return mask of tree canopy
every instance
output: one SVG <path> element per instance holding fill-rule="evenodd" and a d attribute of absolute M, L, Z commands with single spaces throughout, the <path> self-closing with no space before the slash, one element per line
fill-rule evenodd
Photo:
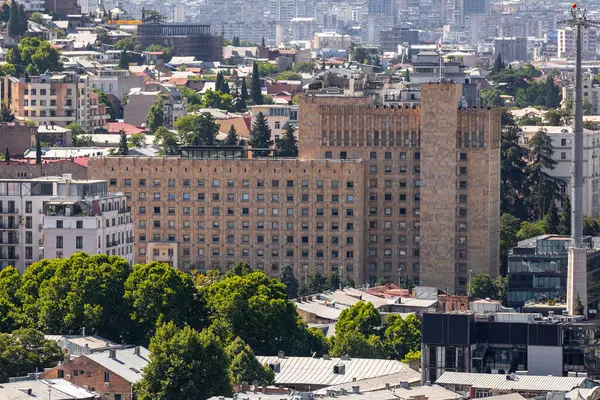
<path fill-rule="evenodd" d="M 161 97 L 157 97 L 150 109 L 147 115 L 146 122 L 146 128 L 154 133 L 159 127 L 163 126 L 165 122 L 164 119 L 164 102 Z"/>
<path fill-rule="evenodd" d="M 271 137 L 271 130 L 269 126 L 267 121 L 262 112 L 258 112 L 251 131 L 249 144 L 254 148 L 262 149 L 266 149 L 270 148 L 273 144 Z M 256 157 L 264 157 L 269 155 L 269 152 L 266 150 L 253 151 L 253 154 Z"/>

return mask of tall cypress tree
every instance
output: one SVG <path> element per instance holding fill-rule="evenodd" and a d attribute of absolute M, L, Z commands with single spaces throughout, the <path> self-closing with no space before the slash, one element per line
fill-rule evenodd
<path fill-rule="evenodd" d="M 258 105 L 262 105 L 264 102 L 262 95 L 261 88 L 260 77 L 259 73 L 258 62 L 255 62 L 253 66 L 251 92 L 253 104 Z"/>
<path fill-rule="evenodd" d="M 563 209 L 560 216 L 560 221 L 558 229 L 561 235 L 570 235 L 571 231 L 571 203 L 568 194 L 563 201 Z"/>
<path fill-rule="evenodd" d="M 282 138 L 276 140 L 276 155 L 279 157 L 298 157 L 298 148 L 297 141 L 294 135 L 294 129 L 289 123 L 286 131 Z"/>
<path fill-rule="evenodd" d="M 119 64 L 119 68 L 124 69 L 129 69 L 129 65 L 130 61 L 128 52 L 124 49 L 121 53 L 120 55 Z"/>
<path fill-rule="evenodd" d="M 224 79 L 221 71 L 217 72 L 215 84 L 215 91 L 219 91 L 222 92 L 222 88 L 224 81 Z"/>
<path fill-rule="evenodd" d="M 240 92 L 240 98 L 244 103 L 244 109 L 246 103 L 249 99 L 249 97 L 245 78 L 243 78 L 242 81 Z"/>
<path fill-rule="evenodd" d="M 127 155 L 129 154 L 129 150 L 127 138 L 126 136 L 125 131 L 121 130 L 120 133 L 120 139 L 118 153 L 120 155 Z"/>
<path fill-rule="evenodd" d="M 42 163 L 42 152 L 40 139 L 39 134 L 39 132 L 36 136 L 36 164 L 38 164 L 38 165 Z"/>
<path fill-rule="evenodd" d="M 265 43 L 265 39 L 263 36 L 261 42 L 261 47 L 265 48 L 266 47 Z"/>
<path fill-rule="evenodd" d="M 504 68 L 504 64 L 502 60 L 501 54 L 498 54 L 494 65 L 493 72 L 496 73 L 497 73 L 503 70 Z"/>
<path fill-rule="evenodd" d="M 10 8 L 10 16 L 8 24 L 8 34 L 13 37 L 19 35 L 21 31 L 18 7 L 15 1 L 12 1 Z"/>
<path fill-rule="evenodd" d="M 267 121 L 262 112 L 259 112 L 253 125 L 251 132 L 249 144 L 254 148 L 266 149 L 271 147 L 273 143 L 271 139 L 271 130 L 269 126 Z M 264 157 L 268 156 L 269 152 L 265 150 L 252 152 L 254 157 Z"/>
<path fill-rule="evenodd" d="M 22 3 L 18 7 L 18 14 L 19 20 L 20 34 L 22 35 L 26 33 L 28 29 L 28 21 L 26 12 Z"/>
<path fill-rule="evenodd" d="M 238 135 L 236 130 L 233 124 L 231 124 L 230 128 L 227 135 L 226 141 L 225 145 L 237 145 L 239 140 L 238 139 Z"/>
<path fill-rule="evenodd" d="M 10 163 L 10 156 L 9 147 L 7 146 L 5 146 L 5 151 L 4 160 L 8 163 Z"/>

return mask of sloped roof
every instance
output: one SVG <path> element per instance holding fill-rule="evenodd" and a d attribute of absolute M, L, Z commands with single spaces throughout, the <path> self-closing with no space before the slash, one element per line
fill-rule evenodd
<path fill-rule="evenodd" d="M 130 348 L 119 350 L 113 350 L 116 354 L 116 358 L 110 358 L 110 352 L 108 351 L 86 355 L 84 356 L 96 362 L 131 383 L 137 383 L 142 377 L 142 371 L 150 361 L 149 357 L 150 353 L 149 350 L 143 347 L 139 347 L 140 355 L 135 354 L 135 348 Z"/>
<path fill-rule="evenodd" d="M 567 377 L 547 376 L 517 375 L 514 380 L 507 379 L 505 374 L 464 373 L 458 372 L 446 372 L 436 380 L 436 384 L 440 384 L 463 385 L 483 389 L 515 390 L 520 391 L 539 391 L 548 392 L 552 391 L 563 392 L 568 392 L 585 384 L 587 379 L 584 377 Z"/>
<path fill-rule="evenodd" d="M 97 398 L 95 393 L 90 392 L 71 383 L 63 379 L 43 379 L 39 380 L 21 381 L 13 383 L 4 383 L 0 384 L 0 398 L 15 400 L 38 398 L 43 399 L 50 398 L 54 400 L 84 400 Z M 27 389 L 31 389 L 31 395 L 27 393 Z"/>
<path fill-rule="evenodd" d="M 280 364 L 279 372 L 275 373 L 275 381 L 277 385 L 292 385 L 297 384 L 301 385 L 324 386 L 339 385 L 362 379 L 379 377 L 402 372 L 411 377 L 420 374 L 408 367 L 408 365 L 395 360 L 352 358 L 345 360 L 334 358 L 327 359 L 306 357 L 288 357 L 280 358 L 276 356 L 259 356 L 258 359 L 261 364 Z M 334 373 L 334 366 L 344 365 L 345 373 Z"/>

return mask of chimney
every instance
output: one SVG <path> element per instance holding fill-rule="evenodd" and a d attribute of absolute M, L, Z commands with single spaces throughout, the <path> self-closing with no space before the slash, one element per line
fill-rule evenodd
<path fill-rule="evenodd" d="M 135 346 L 134 349 L 134 355 L 140 356 L 140 346 Z"/>
<path fill-rule="evenodd" d="M 109 352 L 109 358 L 114 359 L 116 359 L 116 350 L 114 349 L 110 349 Z"/>
<path fill-rule="evenodd" d="M 285 356 L 284 352 L 283 351 L 279 351 L 278 354 L 278 358 L 284 358 Z"/>
<path fill-rule="evenodd" d="M 359 394 L 360 392 L 360 387 L 361 386 L 356 385 L 352 386 L 352 390 L 353 394 Z"/>

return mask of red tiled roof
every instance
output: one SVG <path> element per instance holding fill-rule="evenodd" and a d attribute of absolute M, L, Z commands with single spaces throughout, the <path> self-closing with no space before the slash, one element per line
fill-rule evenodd
<path fill-rule="evenodd" d="M 88 167 L 88 163 L 89 159 L 88 157 L 80 157 L 74 159 L 74 162 L 79 165 L 87 168 Z"/>
<path fill-rule="evenodd" d="M 177 86 L 184 86 L 187 84 L 188 80 L 188 78 L 186 77 L 171 77 L 170 79 L 170 83 L 174 84 Z"/>
<path fill-rule="evenodd" d="M 129 135 L 137 133 L 142 133 L 145 131 L 139 128 L 138 128 L 133 125 L 121 122 L 108 122 L 107 125 L 107 129 L 108 133 L 118 134 L 122 130 L 124 131 L 126 135 Z"/>

